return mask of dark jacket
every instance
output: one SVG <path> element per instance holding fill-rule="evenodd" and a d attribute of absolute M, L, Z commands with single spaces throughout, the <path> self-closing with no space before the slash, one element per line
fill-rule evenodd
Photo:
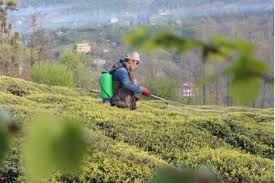
<path fill-rule="evenodd" d="M 113 82 L 113 87 L 114 95 L 111 100 L 111 104 L 112 106 L 116 106 L 121 108 L 125 108 L 136 109 L 136 100 L 135 93 L 141 93 L 143 92 L 143 88 L 133 83 L 133 74 L 128 68 L 128 64 L 123 61 L 125 60 L 120 60 L 118 63 L 114 64 L 110 72 L 112 74 Z"/>

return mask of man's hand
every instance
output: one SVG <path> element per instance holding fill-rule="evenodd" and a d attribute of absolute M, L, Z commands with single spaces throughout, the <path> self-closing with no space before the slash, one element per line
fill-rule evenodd
<path fill-rule="evenodd" d="M 150 95 L 151 97 L 151 94 L 148 88 L 144 87 L 143 89 L 143 93 L 142 94 L 149 97 Z"/>

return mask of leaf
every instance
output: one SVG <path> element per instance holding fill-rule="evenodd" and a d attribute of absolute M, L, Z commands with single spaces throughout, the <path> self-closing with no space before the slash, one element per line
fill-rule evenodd
<path fill-rule="evenodd" d="M 12 120 L 12 116 L 9 112 L 4 110 L 0 110 L 0 166 L 1 164 L 1 163 L 5 157 L 9 149 L 10 134 L 14 132 L 15 126 Z"/>
<path fill-rule="evenodd" d="M 219 54 L 209 53 L 207 59 L 207 60 L 215 62 L 224 62 L 226 58 L 227 57 L 222 56 L 224 55 Z"/>
<path fill-rule="evenodd" d="M 125 35 L 122 39 L 123 42 L 127 45 L 129 45 L 132 50 L 153 51 L 158 47 L 156 46 L 153 40 L 153 32 L 148 29 L 150 28 L 145 27 L 141 27 L 134 31 L 129 33 Z"/>
<path fill-rule="evenodd" d="M 169 49 L 174 48 L 181 52 L 187 51 L 187 50 L 195 48 L 197 45 L 195 41 L 191 39 L 186 39 L 179 37 L 175 35 L 170 32 L 164 32 L 160 33 L 156 36 L 155 41 L 156 45 L 160 46 L 161 47 Z"/>
<path fill-rule="evenodd" d="M 1 163 L 5 157 L 8 151 L 9 147 L 9 142 L 8 133 L 3 124 L 3 122 L 1 119 L 0 124 L 0 166 L 1 164 Z"/>
<path fill-rule="evenodd" d="M 214 36 L 213 38 L 212 36 L 211 43 L 212 43 L 218 46 L 222 46 L 224 47 L 231 48 L 232 50 L 236 49 L 236 47 L 232 41 L 228 40 L 226 37 L 222 36 Z"/>
<path fill-rule="evenodd" d="M 23 146 L 23 160 L 25 171 L 30 178 L 34 182 L 41 182 L 41 180 L 49 178 L 55 171 L 60 170 L 69 173 L 76 170 L 80 167 L 81 161 L 84 155 L 86 144 L 82 129 L 79 124 L 71 120 L 59 120 L 54 117 L 49 115 L 44 114 L 35 118 L 26 130 L 26 135 L 25 142 Z"/>
<path fill-rule="evenodd" d="M 81 165 L 82 160 L 85 154 L 86 146 L 86 141 L 84 135 L 83 129 L 81 128 L 80 123 L 81 122 L 69 119 L 65 119 L 67 120 L 62 121 L 63 128 L 59 129 L 61 130 L 54 144 L 55 147 L 53 148 L 54 152 L 54 160 L 57 165 L 59 170 L 62 170 L 66 172 L 76 172 L 77 170 Z"/>
<path fill-rule="evenodd" d="M 266 64 L 263 62 L 259 60 L 256 60 L 252 58 L 246 57 L 241 57 L 241 58 L 235 61 L 230 68 L 232 72 L 233 79 L 240 80 L 244 78 L 259 78 L 264 74 L 268 72 L 268 68 Z"/>
<path fill-rule="evenodd" d="M 170 29 L 166 28 L 161 28 L 157 31 L 153 31 L 148 28 L 144 27 L 142 27 L 134 31 L 129 33 L 123 37 L 123 42 L 128 45 L 134 50 L 151 51 L 155 50 L 159 48 L 165 48 L 169 49 L 174 48 L 181 52 L 191 49 L 197 46 L 196 42 L 194 40 L 190 39 L 185 39 L 178 36 L 172 33 Z"/>
<path fill-rule="evenodd" d="M 244 79 L 232 80 L 232 81 L 230 85 L 230 92 L 234 100 L 235 100 L 241 103 L 242 104 L 247 104 L 252 101 L 256 100 L 257 97 L 260 91 L 261 86 L 261 82 L 260 79 L 250 78 L 242 78 Z"/>
<path fill-rule="evenodd" d="M 236 46 L 236 47 L 241 55 L 243 57 L 247 58 L 251 58 L 253 55 L 254 50 L 255 52 L 255 46 L 252 44 L 246 41 L 241 39 L 237 39 L 234 43 Z"/>
<path fill-rule="evenodd" d="M 180 169 L 182 170 L 177 169 L 173 169 L 171 168 L 167 169 L 163 169 L 159 170 L 155 178 L 152 182 L 155 183 L 198 183 L 205 182 L 212 183 L 216 182 L 216 178 L 212 172 L 206 167 L 205 166 L 201 166 L 198 170 L 186 169 Z"/>
<path fill-rule="evenodd" d="M 184 173 L 178 170 L 174 169 L 164 169 L 162 170 L 161 170 L 157 173 L 156 178 L 151 182 L 156 183 L 195 183 L 195 181 L 194 177 L 190 171 L 188 172 L 184 172 Z"/>
<path fill-rule="evenodd" d="M 203 45 L 204 49 L 204 54 L 203 54 L 206 60 L 217 61 L 224 61 L 231 55 L 235 52 L 236 52 L 236 47 L 229 40 L 222 36 L 216 36 L 211 39 L 209 44 L 205 45 Z"/>

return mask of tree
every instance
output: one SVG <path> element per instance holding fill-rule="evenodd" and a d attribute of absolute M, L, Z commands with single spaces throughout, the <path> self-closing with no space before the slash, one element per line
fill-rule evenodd
<path fill-rule="evenodd" d="M 0 72 L 5 75 L 12 76 L 18 76 L 19 66 L 22 61 L 24 57 L 24 49 L 20 46 L 19 42 L 20 40 L 20 36 L 18 32 L 15 32 L 12 36 L 11 34 L 12 28 L 12 24 L 8 22 L 8 12 L 17 10 L 15 1 L 9 0 L 11 1 L 0 1 L 0 14 L 1 32 L 0 41 L 1 39 L 0 50 L 0 54 L 1 52 L 0 59 L 1 66 Z"/>
<path fill-rule="evenodd" d="M 12 30 L 12 24 L 8 22 L 8 12 L 11 11 L 16 11 L 16 2 L 13 0 L 5 1 L 1 0 L 0 3 L 0 14 L 1 32 L 1 43 L 4 44 L 9 40 L 10 31 Z"/>
<path fill-rule="evenodd" d="M 179 100 L 180 96 L 180 93 L 179 84 L 177 81 L 169 79 L 163 78 L 156 78 L 151 80 L 150 80 L 145 83 L 145 86 L 148 86 L 153 94 L 157 95 L 161 97 L 163 97 L 170 100 L 175 100 L 175 101 Z"/>
<path fill-rule="evenodd" d="M 38 32 L 40 28 L 38 22 L 39 13 L 35 10 L 34 14 L 31 17 L 32 32 L 31 36 L 31 40 L 30 57 L 30 65 L 32 66 L 36 63 L 37 59 L 37 52 L 36 54 L 37 49 L 38 33 Z"/>
<path fill-rule="evenodd" d="M 92 58 L 91 56 L 80 53 L 78 53 L 74 51 L 66 53 L 65 53 L 60 56 L 57 61 L 57 63 L 65 65 L 73 71 L 75 80 L 77 84 L 77 87 L 88 89 L 92 88 L 91 83 L 92 83 L 91 78 L 92 80 L 91 75 L 88 68 L 91 67 L 92 62 Z"/>
<path fill-rule="evenodd" d="M 42 16 L 40 12 L 38 12 L 35 8 L 35 10 L 31 17 L 31 23 L 32 31 L 31 35 L 30 52 L 30 64 L 31 66 L 35 64 L 37 62 L 39 62 L 43 60 L 49 59 L 49 56 L 47 52 L 50 48 L 52 44 L 52 38 L 49 33 L 49 32 L 44 29 L 40 23 L 41 16 Z"/>

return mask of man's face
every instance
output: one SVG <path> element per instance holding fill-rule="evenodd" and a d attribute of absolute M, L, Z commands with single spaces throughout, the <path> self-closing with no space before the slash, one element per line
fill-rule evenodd
<path fill-rule="evenodd" d="M 139 62 L 135 60 L 129 60 L 128 63 L 130 71 L 133 71 L 138 68 L 138 66 Z"/>

